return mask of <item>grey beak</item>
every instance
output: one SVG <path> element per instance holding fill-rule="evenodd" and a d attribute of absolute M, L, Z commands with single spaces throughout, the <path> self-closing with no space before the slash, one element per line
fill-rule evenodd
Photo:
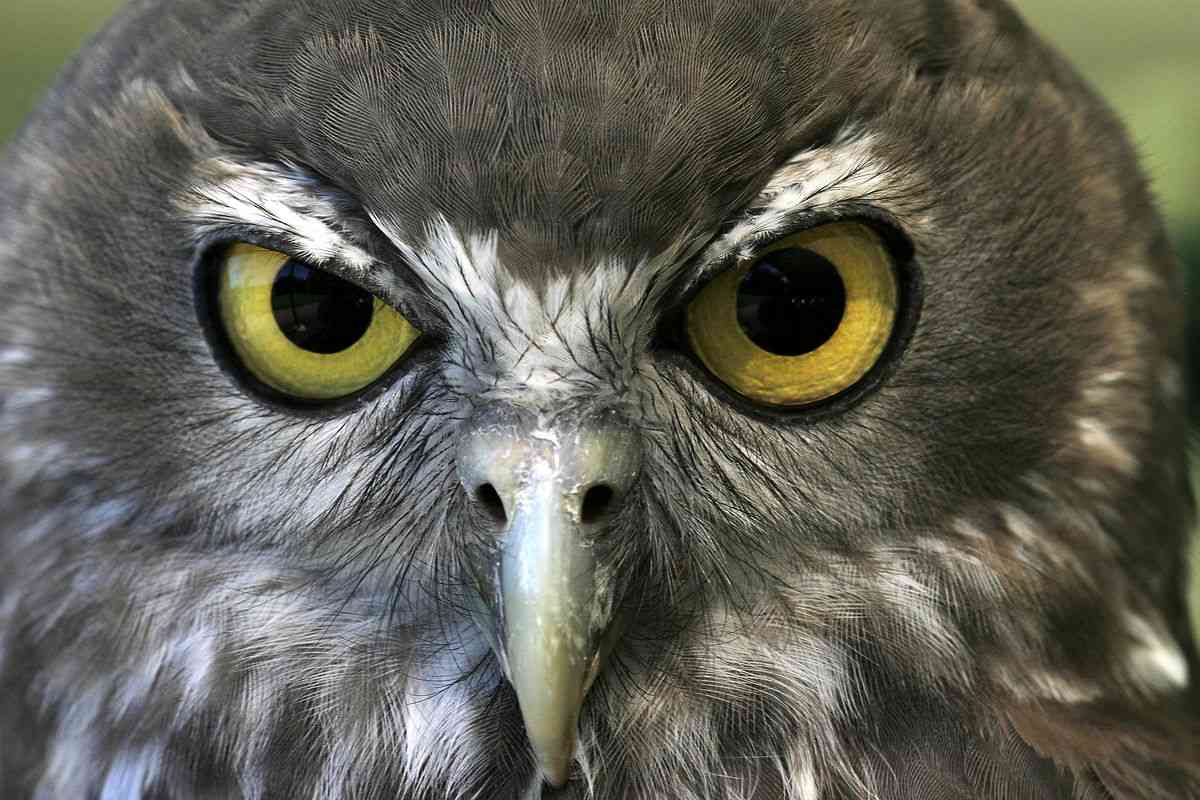
<path fill-rule="evenodd" d="M 465 438 L 459 457 L 460 476 L 470 496 L 489 508 L 499 527 L 499 557 L 494 567 L 495 596 L 491 600 L 493 645 L 518 698 L 526 730 L 546 781 L 559 787 L 568 780 L 576 743 L 579 712 L 587 692 L 601 667 L 604 635 L 611 623 L 614 599 L 610 577 L 597 563 L 595 542 L 626 495 L 639 469 L 637 438 L 616 413 L 571 414 L 571 419 L 550 421 L 504 406 L 483 411 Z"/>

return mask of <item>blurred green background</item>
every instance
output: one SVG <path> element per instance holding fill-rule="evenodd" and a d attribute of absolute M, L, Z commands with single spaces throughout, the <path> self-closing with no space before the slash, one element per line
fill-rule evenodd
<path fill-rule="evenodd" d="M 1192 288 L 1200 285 L 1200 0 L 1014 0 L 1029 21 L 1074 61 L 1108 98 L 1128 124 L 1153 180 Z M 0 0 L 6 8 L 0 27 L 0 147 L 22 119 L 32 109 L 62 63 L 120 4 L 122 0 Z M 1200 289 L 1187 293 L 1192 323 L 1192 341 L 1200 341 Z M 1191 375 L 1194 418 L 1200 423 L 1200 363 L 1194 363 Z M 1200 610 L 1200 584 L 1197 580 L 1194 598 Z"/>

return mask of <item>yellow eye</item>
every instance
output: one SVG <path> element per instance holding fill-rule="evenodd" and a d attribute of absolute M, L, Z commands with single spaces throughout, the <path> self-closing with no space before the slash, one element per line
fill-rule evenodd
<path fill-rule="evenodd" d="M 881 238 L 869 227 L 856 223 L 833 223 L 784 238 L 750 260 L 714 278 L 689 304 L 686 321 L 688 337 L 695 353 L 714 376 L 745 397 L 765 404 L 788 407 L 800 406 L 831 398 L 862 380 L 880 358 L 890 338 L 897 315 L 899 289 L 893 263 Z"/>
<path fill-rule="evenodd" d="M 364 289 L 278 252 L 242 243 L 227 249 L 220 266 L 218 304 L 221 320 L 232 347 L 247 369 L 263 383 L 298 400 L 327 401 L 351 395 L 376 381 L 407 352 L 421 334 L 404 316 Z"/>

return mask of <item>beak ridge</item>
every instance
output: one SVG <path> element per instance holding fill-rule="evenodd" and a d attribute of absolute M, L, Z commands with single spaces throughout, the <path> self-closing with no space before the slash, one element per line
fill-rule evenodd
<path fill-rule="evenodd" d="M 459 468 L 468 496 L 493 498 L 491 516 L 502 520 L 498 559 L 492 563 L 493 583 L 488 633 L 510 683 L 516 692 L 528 737 L 546 781 L 558 787 L 567 782 L 575 752 L 580 709 L 607 649 L 613 606 L 612 576 L 597 564 L 597 538 L 607 530 L 613 512 L 627 494 L 640 468 L 640 454 L 633 431 L 615 412 L 573 413 L 567 425 L 548 424 L 545 418 L 510 406 L 485 411 L 471 429 L 459 454 Z"/>
<path fill-rule="evenodd" d="M 596 566 L 592 547 L 584 538 L 578 524 L 569 519 L 551 483 L 535 487 L 517 506 L 502 553 L 500 569 L 500 592 L 505 654 L 509 680 L 516 690 L 528 736 L 547 780 L 556 787 L 566 782 L 575 748 L 577 724 L 595 654 L 595 641 L 608 620 L 596 607 Z"/>

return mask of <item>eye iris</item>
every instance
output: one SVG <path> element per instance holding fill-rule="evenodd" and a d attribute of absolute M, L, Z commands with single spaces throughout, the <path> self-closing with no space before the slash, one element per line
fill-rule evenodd
<path fill-rule="evenodd" d="M 271 301 L 275 319 L 280 329 L 291 342 L 307 351 L 323 354 L 332 354 L 346 350 L 360 340 L 370 327 L 374 311 L 373 295 L 328 273 L 308 267 L 300 262 L 289 260 L 278 270 L 272 286 Z"/>
<path fill-rule="evenodd" d="M 845 311 L 846 291 L 837 269 L 832 263 L 813 251 L 801 248 L 789 248 L 768 253 L 753 266 L 741 281 L 737 295 L 737 319 L 743 331 L 759 347 L 776 355 L 795 356 L 812 352 L 830 340 L 839 327 Z"/>

